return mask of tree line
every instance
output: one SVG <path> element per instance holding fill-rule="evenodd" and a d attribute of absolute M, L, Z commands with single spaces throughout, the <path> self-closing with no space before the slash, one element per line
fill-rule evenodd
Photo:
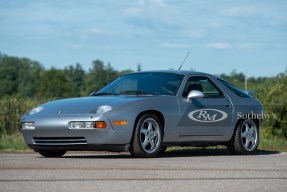
<path fill-rule="evenodd" d="M 129 69 L 121 71 L 115 70 L 110 64 L 106 64 L 102 61 L 98 59 L 91 62 L 91 66 L 89 70 L 85 71 L 80 63 L 68 66 L 63 69 L 55 69 L 57 68 L 45 69 L 39 62 L 26 58 L 20 58 L 0 53 L 0 104 L 3 109 L 4 103 L 8 111 L 14 107 L 16 112 L 21 105 L 16 101 L 21 99 L 22 103 L 33 98 L 44 101 L 61 98 L 87 96 L 92 92 L 98 90 L 119 76 L 134 71 Z M 287 70 L 273 77 L 248 77 L 248 89 L 256 91 L 256 97 L 264 104 L 265 113 L 270 114 L 276 114 L 276 119 L 265 119 L 263 123 L 270 135 L 277 135 L 287 137 L 287 94 L 286 90 L 287 84 Z M 242 89 L 244 89 L 246 77 L 243 73 L 234 71 L 229 74 L 219 74 L 220 77 L 232 83 Z M 4 100 L 8 98 L 14 100 L 8 105 Z M 138 71 L 142 70 L 139 64 L 138 66 Z M 17 103 L 17 107 L 12 103 Z M 16 115 L 15 120 L 20 115 Z M 2 118 L 0 113 L 0 122 Z M 1 121 L 0 126 L 1 129 Z"/>
<path fill-rule="evenodd" d="M 86 96 L 90 93 L 99 89 L 122 74 L 132 72 L 132 70 L 117 71 L 109 64 L 105 65 L 104 62 L 99 59 L 92 61 L 92 66 L 87 73 L 83 68 L 82 65 L 78 63 L 68 66 L 63 69 L 55 69 L 57 68 L 45 69 L 39 62 L 26 58 L 21 58 L 0 54 L 0 97 L 11 96 L 46 98 L 60 98 L 73 97 Z"/>

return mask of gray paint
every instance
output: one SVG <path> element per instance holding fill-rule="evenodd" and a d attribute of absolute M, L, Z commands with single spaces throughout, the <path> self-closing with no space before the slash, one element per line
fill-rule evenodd
<path fill-rule="evenodd" d="M 32 115 L 25 114 L 21 119 L 21 123 L 28 122 L 35 122 L 36 130 L 21 130 L 26 143 L 32 148 L 37 149 L 37 145 L 34 145 L 33 137 L 85 137 L 87 141 L 87 150 L 92 149 L 94 144 L 96 150 L 98 145 L 111 145 L 111 151 L 113 145 L 122 145 L 129 144 L 131 140 L 136 119 L 140 113 L 151 110 L 156 111 L 162 114 L 164 118 L 164 135 L 163 144 L 175 145 L 183 143 L 216 143 L 221 144 L 230 140 L 233 134 L 236 124 L 238 121 L 237 117 L 239 112 L 246 114 L 252 112 L 258 114 L 263 113 L 263 107 L 257 99 L 251 98 L 242 98 L 236 95 L 219 82 L 215 76 L 203 73 L 184 71 L 156 71 L 164 73 L 175 73 L 184 75 L 185 77 L 176 96 L 152 96 L 148 95 L 144 96 L 97 96 L 67 99 L 50 102 L 43 104 L 44 110 L 36 114 Z M 187 79 L 192 76 L 204 76 L 209 78 L 225 95 L 221 98 L 200 98 L 194 99 L 190 103 L 181 96 Z M 217 122 L 203 122 L 195 121 L 188 117 L 188 114 L 195 110 L 200 110 L 202 109 L 213 109 L 222 111 L 228 115 L 225 119 Z M 91 129 L 73 130 L 69 129 L 68 124 L 71 121 L 104 121 L 108 124 L 108 128 L 104 129 Z M 96 114 L 97 107 L 102 105 L 110 105 L 114 109 L 104 114 Z M 129 124 L 122 126 L 116 126 L 112 123 L 119 120 L 127 120 Z M 213 111 L 208 118 L 216 118 L 221 115 Z M 59 143 L 67 150 L 74 149 L 71 146 Z M 46 146 L 52 150 L 54 146 Z M 82 145 L 81 150 L 86 149 Z"/>

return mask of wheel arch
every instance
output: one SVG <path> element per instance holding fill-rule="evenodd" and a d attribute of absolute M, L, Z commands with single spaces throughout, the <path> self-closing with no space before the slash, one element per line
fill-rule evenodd
<path fill-rule="evenodd" d="M 148 114 L 152 114 L 156 115 L 159 119 L 163 129 L 162 131 L 163 135 L 164 138 L 165 122 L 165 120 L 163 115 L 160 111 L 156 110 L 145 110 L 147 111 L 142 111 L 142 112 L 138 114 L 134 122 L 133 129 L 132 137 L 131 138 L 131 142 L 134 136 L 135 128 L 139 120 L 143 115 Z"/>
<path fill-rule="evenodd" d="M 239 118 L 234 129 L 234 131 L 231 138 L 226 144 L 227 147 L 230 152 L 235 155 L 249 155 L 253 153 L 258 147 L 259 143 L 259 133 L 260 123 L 260 119 L 256 118 Z M 257 130 L 256 132 L 255 130 L 256 137 L 254 138 L 255 137 L 248 135 L 242 136 L 242 126 L 245 122 L 246 121 L 252 121 L 252 122 L 255 126 Z M 250 146 L 250 140 L 247 140 L 247 136 L 250 139 L 251 136 L 254 140 Z M 245 137 L 245 144 L 242 138 Z M 252 134 L 253 136 L 253 131 Z M 246 145 L 247 143 L 247 147 Z"/>
<path fill-rule="evenodd" d="M 156 110 L 148 110 L 144 111 L 138 114 L 135 120 L 133 128 L 134 126 L 134 129 L 137 124 L 141 116 L 143 116 L 145 114 L 152 114 L 156 115 L 159 119 L 163 129 L 163 133 L 164 132 L 165 126 L 165 120 L 163 115 L 160 111 Z"/>
<path fill-rule="evenodd" d="M 239 118 L 237 122 L 233 128 L 233 132 L 231 138 L 230 137 L 229 141 L 232 140 L 235 134 L 239 124 L 243 122 L 244 119 L 245 121 L 245 118 Z M 251 118 L 249 119 L 253 120 L 258 128 L 258 132 L 259 134 L 260 126 L 260 122 L 261 120 L 257 118 Z"/>

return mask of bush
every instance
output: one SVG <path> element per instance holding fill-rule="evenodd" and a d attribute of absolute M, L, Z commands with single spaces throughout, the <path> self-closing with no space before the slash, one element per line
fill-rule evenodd
<path fill-rule="evenodd" d="M 0 110 L 1 108 L 0 117 L 0 137 L 4 135 L 12 135 L 18 132 L 20 124 L 19 125 L 20 119 L 20 117 L 29 110 L 37 106 L 42 103 L 47 102 L 47 99 L 43 100 L 35 99 L 26 99 L 15 97 L 7 97 L 5 98 L 1 98 L 0 103 Z"/>

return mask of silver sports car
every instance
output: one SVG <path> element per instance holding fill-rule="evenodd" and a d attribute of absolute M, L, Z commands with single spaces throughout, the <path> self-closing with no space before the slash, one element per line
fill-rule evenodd
<path fill-rule="evenodd" d="M 259 130 L 262 120 L 263 108 L 260 102 L 247 91 L 243 91 L 224 80 L 210 74 L 187 71 L 149 71 L 126 74 L 118 78 L 100 90 L 87 97 L 66 99 L 49 102 L 41 105 L 27 112 L 21 119 L 21 131 L 28 146 L 45 157 L 59 157 L 72 150 L 95 150 L 118 151 L 128 151 L 135 157 L 154 157 L 165 150 L 167 146 L 202 146 L 225 145 L 234 154 L 251 154 L 256 150 L 259 143 Z"/>

